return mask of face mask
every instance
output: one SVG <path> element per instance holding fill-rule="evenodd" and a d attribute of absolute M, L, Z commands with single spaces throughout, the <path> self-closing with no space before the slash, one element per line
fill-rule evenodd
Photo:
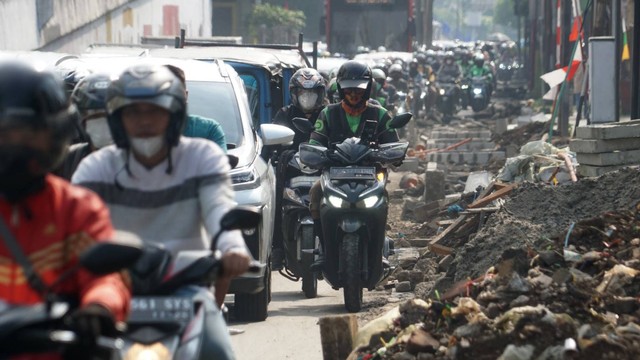
<path fill-rule="evenodd" d="M 316 93 L 310 92 L 304 92 L 298 96 L 298 101 L 302 110 L 310 110 L 314 108 L 315 107 L 318 96 Z"/>
<path fill-rule="evenodd" d="M 90 138 L 92 144 L 95 148 L 99 149 L 108 145 L 113 144 L 113 141 L 106 117 L 105 118 L 95 118 L 86 121 L 86 128 L 85 130 Z"/>
<path fill-rule="evenodd" d="M 157 154 L 163 147 L 165 143 L 165 140 L 163 135 L 160 136 L 144 138 L 130 138 L 130 142 L 131 146 L 135 153 L 142 156 L 146 158 L 150 158 Z"/>
<path fill-rule="evenodd" d="M 36 175 L 32 174 L 29 168 L 31 163 L 38 160 L 38 155 L 36 151 L 30 148 L 22 146 L 10 146 L 4 145 L 0 147 L 0 194 L 4 196 L 9 202 L 17 202 L 36 192 L 44 188 L 44 174 Z"/>

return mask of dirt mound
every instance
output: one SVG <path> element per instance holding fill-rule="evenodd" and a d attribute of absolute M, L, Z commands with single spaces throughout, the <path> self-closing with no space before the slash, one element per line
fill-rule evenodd
<path fill-rule="evenodd" d="M 521 184 L 506 201 L 502 209 L 491 216 L 484 227 L 461 248 L 456 249 L 456 257 L 447 275 L 457 280 L 476 277 L 482 274 L 498 260 L 504 251 L 511 248 L 520 249 L 543 249 L 551 245 L 551 239 L 559 234 L 566 234 L 571 224 L 580 220 L 594 217 L 608 211 L 631 209 L 640 201 L 640 171 L 633 169 L 626 169 L 607 174 L 595 179 L 588 179 L 555 187 L 547 185 L 528 183 Z"/>
<path fill-rule="evenodd" d="M 640 174 L 638 170 L 626 169 L 594 179 L 583 180 L 578 183 L 554 187 L 547 185 L 523 184 L 513 192 L 500 211 L 492 215 L 482 230 L 461 248 L 456 248 L 456 259 L 445 276 L 451 279 L 447 282 L 434 271 L 435 254 L 427 254 L 401 273 L 410 281 L 419 272 L 424 274 L 425 281 L 414 286 L 417 297 L 428 301 L 410 300 L 400 305 L 399 314 L 384 332 L 372 335 L 369 344 L 354 351 L 352 359 L 621 359 L 640 359 L 640 241 Z M 424 292 L 425 286 L 441 290 Z"/>

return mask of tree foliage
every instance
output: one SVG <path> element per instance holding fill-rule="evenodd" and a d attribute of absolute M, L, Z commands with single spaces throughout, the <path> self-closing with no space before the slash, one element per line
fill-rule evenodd
<path fill-rule="evenodd" d="M 247 25 L 252 38 L 259 41 L 274 42 L 290 42 L 290 38 L 302 30 L 306 23 L 306 17 L 302 11 L 288 10 L 283 7 L 269 4 L 259 4 L 254 6 L 253 10 L 247 19 Z"/>

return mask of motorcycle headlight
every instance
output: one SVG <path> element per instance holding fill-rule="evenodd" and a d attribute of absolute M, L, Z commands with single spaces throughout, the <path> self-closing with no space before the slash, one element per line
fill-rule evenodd
<path fill-rule="evenodd" d="M 331 205 L 336 208 L 340 208 L 343 206 L 344 200 L 336 196 L 332 195 L 330 195 L 329 197 L 328 195 L 328 200 Z"/>
<path fill-rule="evenodd" d="M 444 95 L 445 94 L 445 90 L 444 89 L 440 89 L 439 92 L 440 95 Z"/>
<path fill-rule="evenodd" d="M 302 201 L 299 195 L 298 194 L 295 190 L 289 188 L 285 188 L 284 193 L 284 198 L 288 199 L 295 202 L 302 203 Z"/>
<path fill-rule="evenodd" d="M 365 208 L 370 208 L 374 206 L 378 202 L 379 198 L 377 195 L 373 195 L 368 197 L 361 201 L 363 203 Z"/>
<path fill-rule="evenodd" d="M 461 85 L 461 89 L 464 90 L 468 89 L 469 86 L 467 85 Z"/>
<path fill-rule="evenodd" d="M 478 95 L 482 93 L 482 90 L 479 88 L 474 88 L 473 91 L 474 94 Z"/>

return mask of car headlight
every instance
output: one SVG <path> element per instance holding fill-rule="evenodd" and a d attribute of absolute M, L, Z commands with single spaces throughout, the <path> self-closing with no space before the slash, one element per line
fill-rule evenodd
<path fill-rule="evenodd" d="M 332 195 L 330 195 L 329 197 L 328 195 L 328 200 L 331 205 L 336 208 L 341 208 L 344 202 L 344 200 L 336 196 Z"/>
<path fill-rule="evenodd" d="M 230 175 L 233 185 L 238 187 L 247 188 L 252 188 L 260 186 L 260 177 L 257 171 L 257 169 L 253 168 L 249 168 L 247 169 L 242 169 L 238 171 L 232 172 Z"/>
<path fill-rule="evenodd" d="M 478 95 L 482 93 L 482 90 L 479 88 L 474 88 L 473 91 L 474 94 Z"/>

